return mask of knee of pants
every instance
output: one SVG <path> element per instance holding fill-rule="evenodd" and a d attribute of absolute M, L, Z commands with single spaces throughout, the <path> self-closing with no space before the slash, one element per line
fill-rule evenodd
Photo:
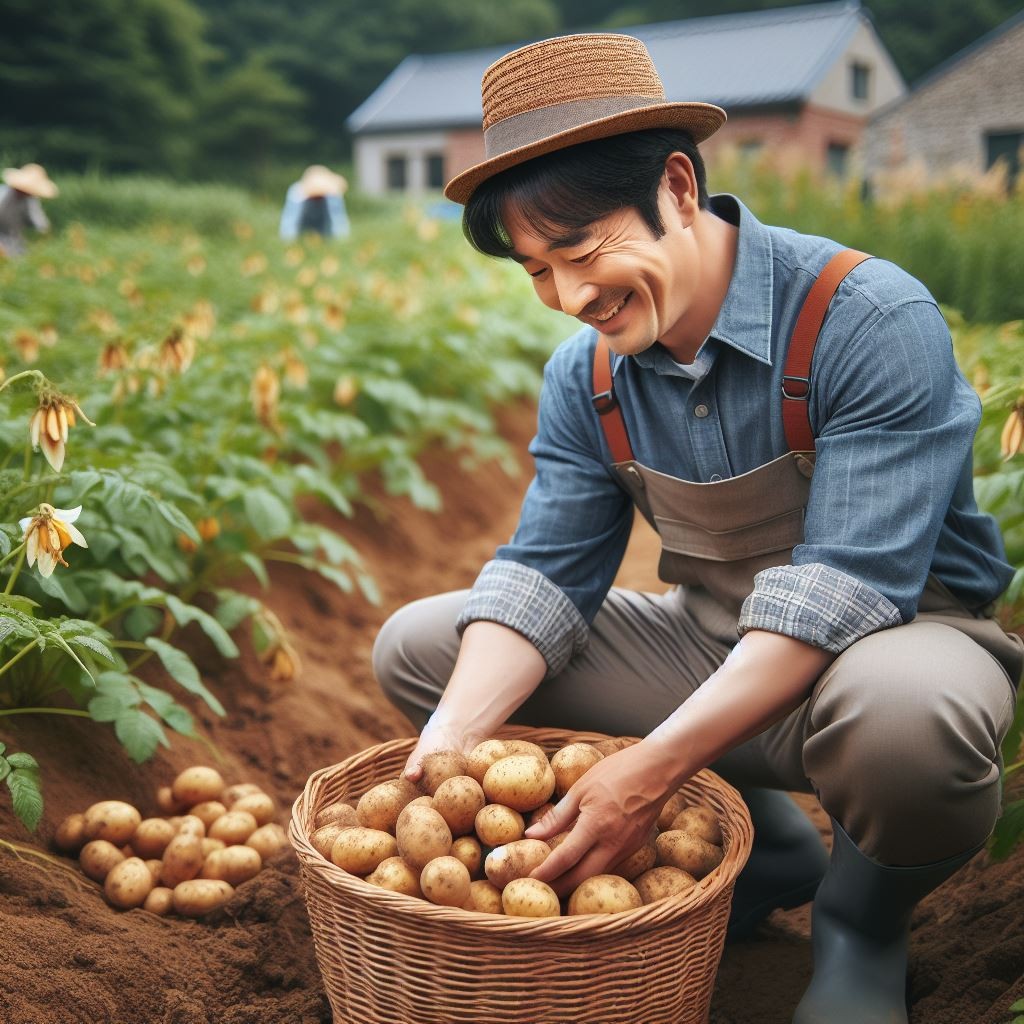
<path fill-rule="evenodd" d="M 803 750 L 804 767 L 825 809 L 843 825 L 865 853 L 889 864 L 921 864 L 955 855 L 985 840 L 999 812 L 999 744 L 1013 717 L 1012 692 L 995 660 L 971 640 L 948 626 L 921 622 L 864 638 L 842 655 L 820 681 L 813 694 Z"/>

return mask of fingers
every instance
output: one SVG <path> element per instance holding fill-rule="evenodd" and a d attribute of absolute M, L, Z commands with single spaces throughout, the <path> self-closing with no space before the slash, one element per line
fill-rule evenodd
<path fill-rule="evenodd" d="M 526 838 L 539 839 L 546 839 L 568 829 L 579 813 L 579 802 L 570 790 L 560 802 L 529 827 L 524 834 Z"/>
<path fill-rule="evenodd" d="M 560 898 L 570 895 L 585 879 L 606 871 L 614 856 L 610 849 L 585 836 L 573 843 L 569 837 L 540 865 L 531 873 L 531 877 L 547 882 Z"/>
<path fill-rule="evenodd" d="M 577 825 L 563 842 L 531 873 L 532 877 L 550 884 L 570 870 L 583 858 L 594 845 L 593 838 Z"/>

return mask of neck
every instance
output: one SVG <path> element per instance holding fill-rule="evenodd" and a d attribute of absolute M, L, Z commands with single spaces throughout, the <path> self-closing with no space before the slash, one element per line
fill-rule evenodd
<path fill-rule="evenodd" d="M 692 302 L 684 315 L 660 340 L 675 360 L 684 364 L 692 362 L 716 321 L 729 288 L 735 263 L 738 241 L 738 229 L 709 210 L 700 210 L 692 225 L 693 243 L 699 255 L 697 279 L 692 282 Z"/>

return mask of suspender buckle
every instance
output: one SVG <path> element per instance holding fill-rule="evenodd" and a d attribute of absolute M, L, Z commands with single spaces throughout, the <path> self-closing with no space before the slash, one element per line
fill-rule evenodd
<path fill-rule="evenodd" d="M 597 413 L 602 416 L 609 414 L 618 407 L 618 400 L 610 388 L 609 390 L 593 395 L 591 400 L 594 408 Z"/>
<path fill-rule="evenodd" d="M 789 400 L 806 401 L 808 400 L 810 389 L 810 380 L 806 377 L 788 375 L 784 375 L 782 379 L 781 391 L 784 398 Z M 796 388 L 796 393 L 791 393 L 792 388 Z"/>

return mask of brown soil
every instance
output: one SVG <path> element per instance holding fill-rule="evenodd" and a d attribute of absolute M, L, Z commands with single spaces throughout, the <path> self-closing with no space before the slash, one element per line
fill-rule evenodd
<path fill-rule="evenodd" d="M 114 911 L 71 860 L 46 861 L 0 849 L 0 1021 L 9 1024 L 308 1024 L 332 1020 L 318 972 L 294 856 L 288 850 L 240 888 L 228 906 L 202 922 Z M 198 634 L 189 641 L 207 681 L 228 709 L 222 720 L 195 706 L 200 733 L 217 751 L 216 763 L 228 781 L 256 781 L 279 801 L 281 823 L 311 772 L 382 740 L 410 734 L 409 726 L 378 692 L 369 663 L 374 633 L 389 612 L 416 597 L 469 584 L 496 544 L 511 534 L 526 475 L 510 480 L 494 464 L 466 473 L 450 453 L 429 459 L 428 474 L 444 490 L 445 512 L 437 517 L 383 495 L 339 527 L 363 554 L 384 595 L 380 608 L 340 593 L 320 577 L 286 569 L 275 573 L 268 602 L 292 633 L 305 665 L 300 680 L 273 684 L 249 652 L 236 662 L 222 662 Z M 921 906 L 915 916 L 910 973 L 912 1021 L 922 1024 L 1006 1024 L 1011 1002 L 1024 996 L 1024 854 L 1024 847 L 1006 862 L 994 865 L 982 854 Z M 46 852 L 55 827 L 63 816 L 104 798 L 121 798 L 155 815 L 154 790 L 189 764 L 211 762 L 209 745 L 178 739 L 142 767 L 131 764 L 107 727 L 69 718 L 25 716 L 0 731 L 10 748 L 31 750 L 42 763 L 48 805 L 37 837 L 29 837 L 9 813 L 8 801 L 0 796 L 0 836 Z M 712 1009 L 711 1024 L 786 1024 L 810 974 L 808 908 L 773 916 L 755 940 L 726 948 Z M 653 534 L 639 524 L 619 580 L 623 585 L 655 588 Z M 533 411 L 525 406 L 505 414 L 502 429 L 517 450 L 523 450 L 532 430 Z M 825 817 L 810 798 L 800 800 L 826 833 Z"/>

